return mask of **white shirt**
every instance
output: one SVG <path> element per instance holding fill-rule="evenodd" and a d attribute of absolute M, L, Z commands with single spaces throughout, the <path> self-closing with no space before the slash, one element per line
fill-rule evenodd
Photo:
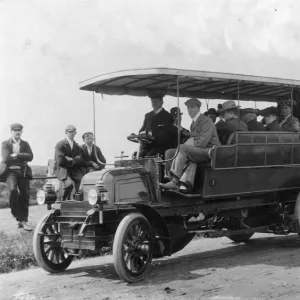
<path fill-rule="evenodd" d="M 73 149 L 74 141 L 70 140 L 67 136 L 66 138 L 71 148 L 71 151 Z"/>
<path fill-rule="evenodd" d="M 280 126 L 286 122 L 287 120 L 291 115 L 290 113 L 280 124 Z"/>
<path fill-rule="evenodd" d="M 13 153 L 17 154 L 20 153 L 20 141 L 21 140 L 17 141 L 13 138 L 12 138 L 14 142 L 13 145 Z"/>
<path fill-rule="evenodd" d="M 90 156 L 91 156 L 93 148 L 93 146 L 89 147 L 91 146 L 86 145 L 87 147 L 88 152 Z"/>
<path fill-rule="evenodd" d="M 157 114 L 161 112 L 163 108 L 162 107 L 157 110 L 153 112 L 156 114 Z"/>

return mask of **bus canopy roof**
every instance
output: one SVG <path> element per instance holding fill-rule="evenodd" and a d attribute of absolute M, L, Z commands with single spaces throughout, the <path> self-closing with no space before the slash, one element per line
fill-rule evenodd
<path fill-rule="evenodd" d="M 300 80 L 285 79 L 236 74 L 189 70 L 162 68 L 154 68 L 150 69 L 142 69 L 128 70 L 110 73 L 102 75 L 80 82 L 80 89 L 108 95 L 120 95 L 147 96 L 154 91 L 161 92 L 166 95 L 177 96 L 177 79 L 179 84 L 179 97 L 195 97 L 205 99 L 243 100 L 264 101 L 276 102 L 280 98 L 290 98 L 293 90 L 293 98 L 297 97 L 300 93 Z"/>

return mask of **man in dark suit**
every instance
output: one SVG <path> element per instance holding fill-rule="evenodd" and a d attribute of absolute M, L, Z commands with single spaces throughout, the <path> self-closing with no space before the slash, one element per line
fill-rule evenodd
<path fill-rule="evenodd" d="M 63 200 L 70 199 L 73 187 L 75 184 L 75 193 L 78 189 L 82 178 L 85 173 L 84 169 L 85 165 L 82 155 L 82 150 L 78 144 L 74 140 L 76 133 L 76 128 L 72 125 L 68 125 L 65 130 L 66 138 L 56 144 L 55 149 L 55 159 L 56 163 L 55 174 L 60 181 L 61 179 L 63 186 Z"/>
<path fill-rule="evenodd" d="M 82 135 L 82 136 L 84 144 L 81 146 L 83 153 L 83 159 L 85 162 L 86 172 L 96 171 L 101 170 L 105 167 L 106 160 L 98 146 L 94 145 L 94 136 L 92 132 L 87 132 Z"/>
<path fill-rule="evenodd" d="M 226 144 L 231 133 L 238 131 L 248 131 L 248 127 L 247 126 L 238 116 L 238 110 L 239 106 L 236 105 L 235 101 L 231 100 L 230 100 L 228 101 L 227 101 L 222 104 L 222 108 L 219 110 L 221 118 L 225 121 L 223 122 L 218 122 L 216 125 L 217 132 L 220 140 L 221 144 Z"/>
<path fill-rule="evenodd" d="M 240 110 L 240 116 L 242 120 L 246 123 L 248 127 L 248 131 L 264 131 L 265 129 L 262 123 L 258 122 L 257 119 L 258 110 L 253 108 L 246 108 Z"/>
<path fill-rule="evenodd" d="M 172 132 L 173 120 L 172 115 L 163 108 L 163 94 L 159 93 L 152 93 L 148 96 L 151 98 L 151 102 L 153 110 L 145 115 L 144 123 L 139 131 L 139 133 L 146 131 L 147 135 L 152 138 L 151 143 L 145 143 L 141 142 L 140 144 L 139 157 L 151 156 L 155 156 L 158 154 L 163 156 L 166 150 L 172 147 L 173 142 L 171 132 Z"/>
<path fill-rule="evenodd" d="M 259 114 L 264 117 L 265 125 L 266 123 L 265 130 L 266 131 L 282 131 L 282 130 L 278 122 L 278 117 L 279 113 L 277 108 L 273 106 L 274 107 L 269 107 L 259 111 Z"/>
<path fill-rule="evenodd" d="M 8 195 L 12 214 L 17 221 L 18 227 L 28 231 L 33 230 L 27 225 L 28 219 L 30 192 L 30 181 L 32 178 L 32 173 L 31 168 L 26 164 L 33 160 L 33 154 L 28 142 L 21 140 L 23 127 L 20 123 L 11 124 L 11 131 L 12 137 L 2 143 L 2 161 L 0 165 L 0 175 L 6 178 L 6 182 L 8 190 Z"/>
<path fill-rule="evenodd" d="M 161 183 L 160 185 L 165 189 L 178 190 L 178 189 L 184 192 L 193 187 L 196 165 L 195 163 L 206 162 L 210 161 L 209 151 L 215 146 L 220 144 L 217 134 L 215 126 L 212 120 L 200 113 L 201 102 L 195 98 L 191 98 L 185 102 L 190 116 L 193 121 L 191 125 L 191 134 L 189 139 L 184 144 L 179 146 L 179 151 L 172 163 L 170 174 L 172 180 L 165 184 Z"/>

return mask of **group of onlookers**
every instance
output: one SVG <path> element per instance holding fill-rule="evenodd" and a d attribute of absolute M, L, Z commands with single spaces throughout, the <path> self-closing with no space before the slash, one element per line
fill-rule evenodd
<path fill-rule="evenodd" d="M 29 144 L 21 139 L 23 128 L 22 124 L 17 123 L 11 124 L 11 137 L 2 143 L 2 161 L 0 165 L 0 180 L 7 183 L 9 201 L 12 215 L 17 221 L 17 226 L 27 231 L 32 230 L 27 223 L 28 219 L 30 191 L 30 181 L 32 178 L 32 173 L 31 168 L 26 164 L 33 160 L 33 154 Z M 68 125 L 65 130 L 65 139 L 57 143 L 55 147 L 55 173 L 57 177 L 61 182 L 63 187 L 63 200 L 70 199 L 73 187 L 78 190 L 82 177 L 89 172 L 103 169 L 105 165 L 106 161 L 99 147 L 94 144 L 94 137 L 92 132 L 85 132 L 82 137 L 84 144 L 80 146 L 75 142 L 74 138 L 76 134 L 76 128 L 72 125 Z"/>

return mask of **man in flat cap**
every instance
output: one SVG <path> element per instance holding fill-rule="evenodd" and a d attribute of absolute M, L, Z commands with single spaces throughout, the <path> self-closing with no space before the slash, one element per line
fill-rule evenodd
<path fill-rule="evenodd" d="M 75 192 L 77 191 L 80 185 L 81 180 L 85 173 L 85 163 L 82 156 L 82 150 L 79 145 L 75 142 L 74 138 L 76 134 L 76 127 L 72 125 L 68 125 L 65 130 L 66 137 L 55 145 L 55 160 L 56 164 L 55 173 L 58 179 L 62 181 L 63 189 L 63 195 L 62 197 L 63 201 L 71 199 L 71 195 L 74 185 L 75 187 Z"/>
<path fill-rule="evenodd" d="M 278 101 L 278 105 L 279 105 L 282 118 L 280 125 L 282 131 L 300 132 L 299 120 L 295 117 L 292 114 L 292 106 L 295 106 L 295 101 L 291 99 L 279 99 Z"/>
<path fill-rule="evenodd" d="M 83 159 L 85 162 L 86 172 L 97 171 L 102 170 L 105 166 L 106 160 L 101 151 L 99 147 L 94 144 L 94 136 L 92 132 L 87 132 L 82 135 L 82 136 L 84 144 L 80 147 L 82 148 Z"/>
<path fill-rule="evenodd" d="M 169 173 L 172 180 L 165 184 L 160 184 L 163 188 L 175 190 L 179 190 L 183 192 L 187 192 L 193 188 L 195 172 L 196 170 L 196 163 L 205 162 L 210 161 L 209 150 L 220 143 L 217 134 L 215 126 L 211 119 L 200 113 L 201 102 L 195 98 L 191 98 L 184 103 L 187 107 L 188 113 L 192 120 L 190 137 L 183 145 L 179 145 L 179 151 L 172 163 L 171 169 Z"/>
<path fill-rule="evenodd" d="M 278 116 L 279 112 L 277 108 L 273 106 L 272 106 L 259 111 L 259 114 L 264 117 L 265 125 L 266 123 L 265 130 L 266 131 L 282 131 L 280 126 L 278 122 Z"/>
<path fill-rule="evenodd" d="M 235 101 L 231 100 L 230 100 L 228 101 L 227 101 L 222 104 L 222 108 L 219 110 L 221 117 L 224 121 L 225 122 L 218 122 L 216 125 L 217 130 L 220 141 L 222 144 L 226 144 L 228 139 L 231 134 L 232 133 L 236 131 L 247 131 L 248 129 L 247 125 L 238 117 L 238 112 L 239 106 L 236 105 Z"/>
<path fill-rule="evenodd" d="M 258 110 L 253 108 L 244 108 L 246 109 L 241 109 L 240 112 L 241 119 L 247 124 L 248 130 L 249 131 L 264 131 L 265 129 L 262 123 L 258 122 L 257 119 Z"/>
<path fill-rule="evenodd" d="M 2 161 L 0 165 L 0 176 L 5 178 L 8 190 L 8 194 L 12 216 L 17 220 L 18 227 L 28 231 L 33 230 L 27 225 L 28 219 L 30 192 L 30 181 L 32 178 L 32 173 L 31 168 L 26 164 L 33 160 L 33 154 L 29 144 L 21 138 L 23 127 L 20 123 L 15 123 L 11 125 L 11 138 L 3 142 L 1 151 L 2 153 Z"/>
<path fill-rule="evenodd" d="M 163 100 L 164 94 L 156 92 L 149 93 L 153 110 L 145 115 L 145 118 L 142 126 L 138 133 L 145 132 L 152 138 L 152 142 L 147 144 L 142 142 L 140 144 L 139 157 L 151 156 L 155 156 L 158 154 L 163 156 L 166 150 L 172 147 L 173 143 L 171 132 L 172 132 L 173 120 L 172 115 L 163 108 Z"/>

